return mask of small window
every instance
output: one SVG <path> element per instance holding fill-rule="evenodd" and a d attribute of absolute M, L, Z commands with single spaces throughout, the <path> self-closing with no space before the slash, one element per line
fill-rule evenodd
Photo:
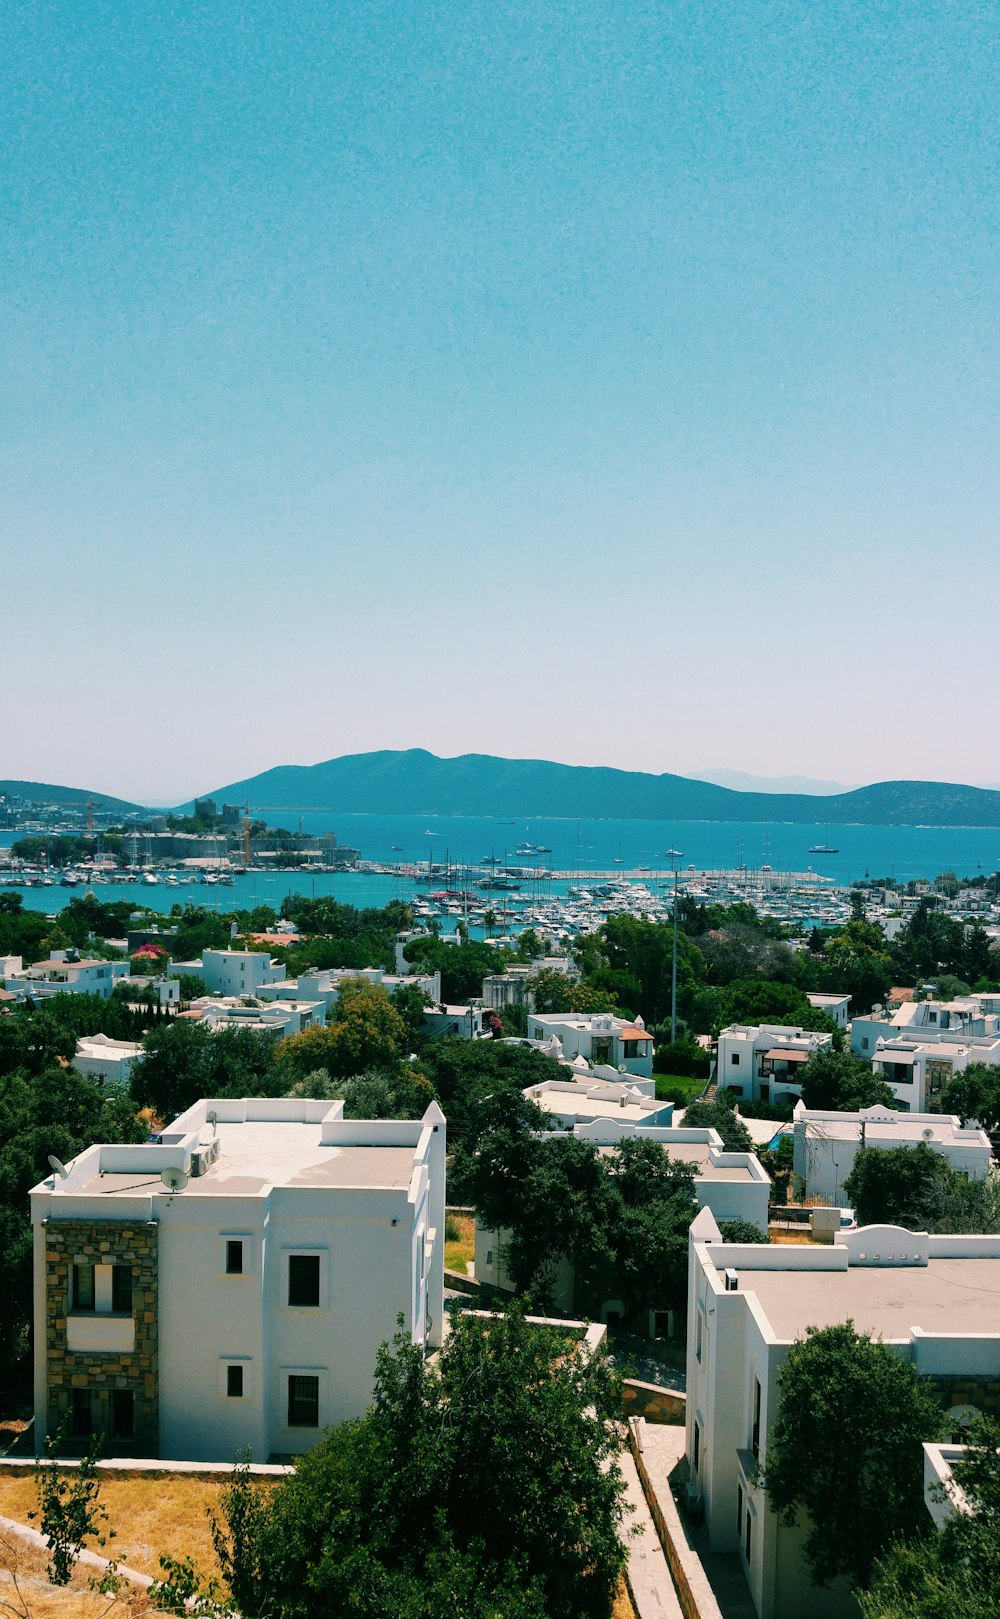
<path fill-rule="evenodd" d="M 698 1309 L 696 1323 L 696 1359 L 699 1363 L 702 1359 L 703 1343 L 703 1317 L 701 1309 Z"/>
<path fill-rule="evenodd" d="M 244 1394 L 244 1367 L 240 1364 L 232 1364 L 227 1366 L 226 1381 L 226 1393 L 228 1398 L 242 1398 Z"/>
<path fill-rule="evenodd" d="M 730 1060 L 731 1066 L 738 1066 L 740 1063 L 740 1057 L 739 1053 L 732 1053 Z"/>
<path fill-rule="evenodd" d="M 696 1421 L 694 1428 L 693 1471 L 697 1474 L 699 1470 L 701 1450 L 701 1425 Z"/>
<path fill-rule="evenodd" d="M 71 1392 L 71 1408 L 70 1421 L 71 1437 L 75 1439 L 91 1438 L 93 1431 L 92 1406 L 92 1398 L 90 1389 L 74 1388 Z"/>
<path fill-rule="evenodd" d="M 492 1266 L 494 1261 L 493 1256 L 493 1249 L 487 1249 L 485 1262 L 487 1266 Z"/>
<path fill-rule="evenodd" d="M 754 1376 L 753 1399 L 752 1403 L 753 1409 L 751 1437 L 751 1449 L 754 1459 L 759 1459 L 762 1392 L 759 1380 Z"/>
<path fill-rule="evenodd" d="M 134 1397 L 131 1390 L 112 1390 L 110 1399 L 111 1419 L 111 1439 L 130 1440 L 134 1437 Z"/>
<path fill-rule="evenodd" d="M 863 1036 L 861 1041 L 862 1049 L 868 1050 L 869 1046 L 869 1036 Z"/>
<path fill-rule="evenodd" d="M 94 1269 L 92 1264 L 73 1264 L 72 1309 L 76 1312 L 93 1312 L 95 1308 Z"/>
<path fill-rule="evenodd" d="M 293 1374 L 288 1377 L 288 1426 L 315 1428 L 319 1427 L 319 1377 L 312 1375 Z"/>
<path fill-rule="evenodd" d="M 320 1255 L 291 1254 L 289 1258 L 288 1281 L 288 1306 L 309 1307 L 320 1307 Z"/>
<path fill-rule="evenodd" d="M 752 1515 L 748 1507 L 746 1514 L 745 1531 L 745 1555 L 748 1566 L 751 1560 L 752 1536 Z"/>
<path fill-rule="evenodd" d="M 239 1239 L 228 1239 L 226 1243 L 226 1275 L 242 1275 L 244 1271 L 243 1256 L 243 1242 Z"/>
<path fill-rule="evenodd" d="M 132 1314 L 132 1271 L 130 1265 L 114 1265 L 112 1279 L 112 1309 L 113 1313 Z"/>
<path fill-rule="evenodd" d="M 738 1539 L 742 1536 L 743 1522 L 743 1500 L 744 1500 L 742 1484 L 738 1484 L 737 1491 L 737 1531 Z"/>

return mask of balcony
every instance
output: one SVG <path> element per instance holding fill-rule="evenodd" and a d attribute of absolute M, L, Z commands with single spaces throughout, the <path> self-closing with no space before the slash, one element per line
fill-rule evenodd
<path fill-rule="evenodd" d="M 67 1347 L 71 1352 L 94 1353 L 133 1353 L 135 1346 L 135 1322 L 132 1314 L 91 1313 L 71 1314 L 67 1317 Z"/>

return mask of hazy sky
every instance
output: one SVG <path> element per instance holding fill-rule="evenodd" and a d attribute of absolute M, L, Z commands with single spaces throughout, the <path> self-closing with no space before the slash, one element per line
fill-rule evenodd
<path fill-rule="evenodd" d="M 296 5 L 7 1 L 0 30 L 0 406 L 0 591 L 5 694 L 0 772 L 151 798 L 179 798 L 267 767 L 381 747 L 477 750 L 659 771 L 721 767 L 862 781 L 898 775 L 997 780 L 998 410 L 996 10 L 964 0 L 799 3 L 296 0 Z"/>

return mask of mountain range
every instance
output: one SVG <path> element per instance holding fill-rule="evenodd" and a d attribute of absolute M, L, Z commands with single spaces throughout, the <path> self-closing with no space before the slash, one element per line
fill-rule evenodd
<path fill-rule="evenodd" d="M 444 759 L 422 749 L 346 755 L 310 766 L 283 765 L 212 790 L 215 801 L 246 803 L 262 814 L 316 811 L 442 815 L 690 820 L 888 825 L 1000 826 L 1000 792 L 959 784 L 903 780 L 882 782 L 821 797 L 805 793 L 745 792 L 672 774 L 657 775 L 600 767 L 573 766 L 542 760 L 512 760 L 479 753 Z"/>

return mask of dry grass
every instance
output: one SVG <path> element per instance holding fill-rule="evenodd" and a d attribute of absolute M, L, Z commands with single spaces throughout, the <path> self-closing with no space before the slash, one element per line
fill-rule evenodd
<path fill-rule="evenodd" d="M 99 1500 L 109 1513 L 104 1533 L 113 1528 L 116 1537 L 104 1549 L 88 1544 L 88 1548 L 113 1557 L 143 1573 L 160 1576 L 159 1555 L 164 1552 L 176 1557 L 191 1556 L 204 1574 L 218 1574 L 218 1567 L 211 1540 L 207 1509 L 217 1506 L 222 1485 L 219 1481 L 188 1477 L 132 1478 L 103 1478 Z M 28 1524 L 27 1514 L 38 1505 L 33 1475 L 0 1478 L 0 1515 Z"/>
<path fill-rule="evenodd" d="M 624 1578 L 620 1580 L 612 1612 L 612 1619 L 637 1619 L 637 1614 Z"/>
<path fill-rule="evenodd" d="M 804 1226 L 801 1230 L 791 1230 L 784 1227 L 779 1228 L 771 1227 L 770 1232 L 771 1243 L 777 1245 L 795 1245 L 812 1244 L 814 1239 L 809 1228 Z"/>
<path fill-rule="evenodd" d="M 467 1214 L 451 1214 L 446 1217 L 447 1221 L 458 1228 L 459 1236 L 456 1240 L 446 1240 L 444 1264 L 448 1268 L 466 1275 L 467 1263 L 474 1259 L 475 1247 L 475 1216 Z"/>
<path fill-rule="evenodd" d="M 88 1583 L 95 1571 L 76 1568 L 69 1586 L 53 1587 L 47 1578 L 47 1552 L 23 1544 L 15 1539 L 0 1535 L 0 1615 L 7 1619 L 75 1619 L 134 1619 L 151 1612 L 145 1592 L 129 1587 L 117 1600 L 91 1590 Z"/>

